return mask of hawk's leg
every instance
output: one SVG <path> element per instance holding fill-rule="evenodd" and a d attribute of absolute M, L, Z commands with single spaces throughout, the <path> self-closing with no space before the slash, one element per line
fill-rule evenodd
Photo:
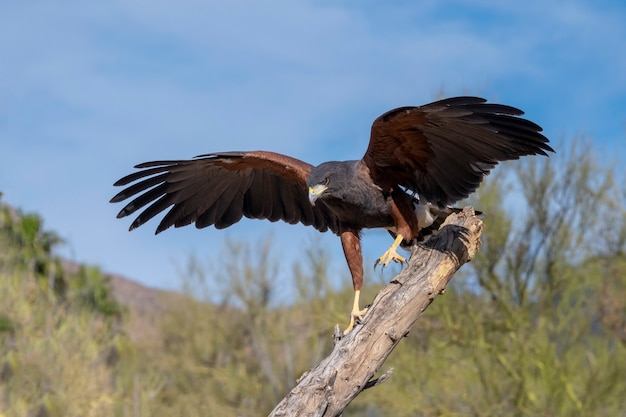
<path fill-rule="evenodd" d="M 404 238 L 402 234 L 398 234 L 390 248 L 376 261 L 374 267 L 375 267 L 381 263 L 383 268 L 388 266 L 392 261 L 395 262 L 405 263 L 406 259 L 397 253 L 397 249 L 400 244 Z"/>
<path fill-rule="evenodd" d="M 359 304 L 360 290 L 355 290 L 354 296 L 354 300 L 351 315 L 350 322 L 347 328 L 343 332 L 344 335 L 351 331 L 357 319 L 361 321 L 367 310 L 367 308 L 361 309 L 359 308 Z"/>
<path fill-rule="evenodd" d="M 359 305 L 359 301 L 360 291 L 362 287 L 363 279 L 363 263 L 359 236 L 357 231 L 345 231 L 340 235 L 343 249 L 352 277 L 354 291 L 354 299 L 349 326 L 344 331 L 344 335 L 348 333 L 354 326 L 357 319 L 361 319 L 365 313 L 366 309 L 360 310 Z"/>

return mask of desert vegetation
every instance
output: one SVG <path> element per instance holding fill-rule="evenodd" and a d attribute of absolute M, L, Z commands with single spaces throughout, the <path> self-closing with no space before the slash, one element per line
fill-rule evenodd
<path fill-rule="evenodd" d="M 313 240 L 296 265 L 282 265 L 270 243 L 228 241 L 224 248 L 235 255 L 217 269 L 196 258 L 189 258 L 179 294 L 159 293 L 160 313 L 150 322 L 137 322 L 137 308 L 115 296 L 107 276 L 95 266 L 69 266 L 54 254 L 54 248 L 62 242 L 54 231 L 45 230 L 41 216 L 21 212 L 4 202 L 0 208 L 0 417 L 115 416 L 265 416 L 305 372 L 330 352 L 332 326 L 345 319 L 352 294 L 351 287 L 337 290 L 327 268 L 332 255 Z M 362 393 L 345 411 L 344 416 L 621 416 L 626 408 L 626 184 L 624 172 L 597 162 L 587 143 L 558 146 L 556 156 L 519 162 L 498 168 L 470 203 L 486 214 L 480 254 L 454 278 L 445 295 L 438 297 L 385 364 L 396 369 L 388 381 Z M 274 277 L 279 269 L 291 271 L 295 289 L 289 300 L 282 299 Z M 142 326 L 155 326 L 150 338 L 137 335 Z M 377 287 L 368 284 L 363 300 L 373 299 Z"/>

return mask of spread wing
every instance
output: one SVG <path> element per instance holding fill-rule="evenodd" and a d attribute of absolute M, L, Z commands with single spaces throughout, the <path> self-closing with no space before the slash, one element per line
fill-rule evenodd
<path fill-rule="evenodd" d="M 420 195 L 432 203 L 444 206 L 464 198 L 476 190 L 484 177 L 500 161 L 517 159 L 521 156 L 538 154 L 545 155 L 547 151 L 553 152 L 546 137 L 541 134 L 542 128 L 533 122 L 519 117 L 524 112 L 511 106 L 486 103 L 485 99 L 474 97 L 456 97 L 417 107 L 403 107 L 392 110 L 378 117 L 373 123 L 369 146 L 363 158 L 373 180 L 385 190 L 399 185 Z"/>
<path fill-rule="evenodd" d="M 169 209 L 156 229 L 157 234 L 171 226 L 180 227 L 194 223 L 198 229 L 212 225 L 219 229 L 227 227 L 239 221 L 243 216 L 273 221 L 282 220 L 291 224 L 300 223 L 312 226 L 321 231 L 331 230 L 337 234 L 339 230 L 336 217 L 323 203 L 312 206 L 309 201 L 306 181 L 312 166 L 300 160 L 272 152 L 256 151 L 252 152 L 230 152 L 201 155 L 191 160 L 177 160 L 148 162 L 135 166 L 141 170 L 122 178 L 113 185 L 127 187 L 111 199 L 112 204 L 134 197 L 116 216 L 121 218 L 142 210 L 132 223 L 129 230 L 139 227 L 158 214 Z"/>

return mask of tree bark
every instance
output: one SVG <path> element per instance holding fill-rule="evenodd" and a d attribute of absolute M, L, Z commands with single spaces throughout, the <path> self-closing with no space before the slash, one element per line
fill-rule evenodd
<path fill-rule="evenodd" d="M 376 380 L 371 380 L 399 341 L 407 334 L 421 314 L 438 294 L 443 293 L 447 284 L 458 269 L 473 258 L 479 246 L 483 223 L 475 214 L 473 208 L 467 206 L 462 212 L 450 215 L 438 232 L 425 243 L 413 247 L 411 257 L 407 267 L 379 292 L 360 324 L 338 341 L 330 355 L 299 379 L 298 383 L 276 407 L 269 416 L 298 416 L 337 417 L 360 392 L 381 382 L 390 376 L 390 370 Z"/>

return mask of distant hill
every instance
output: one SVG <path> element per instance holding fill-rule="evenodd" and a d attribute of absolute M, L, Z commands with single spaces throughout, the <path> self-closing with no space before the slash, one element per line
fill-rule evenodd
<path fill-rule="evenodd" d="M 139 346 L 152 346 L 162 341 L 159 322 L 169 307 L 184 302 L 187 296 L 178 292 L 158 289 L 149 287 L 119 275 L 106 275 L 109 287 L 116 301 L 128 310 L 128 319 L 123 321 L 126 332 L 132 341 Z M 62 265 L 65 270 L 70 273 L 76 273 L 81 265 L 73 261 L 63 260 Z"/>

